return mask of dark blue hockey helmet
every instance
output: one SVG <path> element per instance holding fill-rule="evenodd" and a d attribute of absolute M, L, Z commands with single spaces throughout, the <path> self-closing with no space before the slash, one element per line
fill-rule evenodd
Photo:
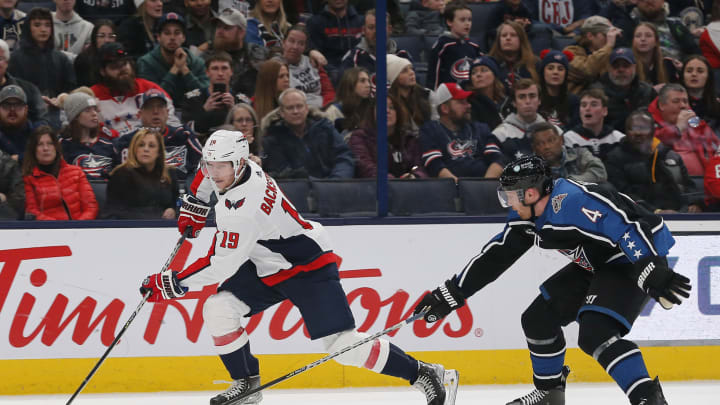
<path fill-rule="evenodd" d="M 542 158 L 537 156 L 526 156 L 515 160 L 505 166 L 499 179 L 500 183 L 498 190 L 498 196 L 502 205 L 506 207 L 511 206 L 510 202 L 510 195 L 513 194 L 517 195 L 518 200 L 524 204 L 524 191 L 530 188 L 536 188 L 540 193 L 542 197 L 551 193 L 553 188 L 553 183 L 552 174 L 550 169 Z"/>

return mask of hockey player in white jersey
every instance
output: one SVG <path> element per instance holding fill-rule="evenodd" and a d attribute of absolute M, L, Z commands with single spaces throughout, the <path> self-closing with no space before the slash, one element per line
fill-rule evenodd
<path fill-rule="evenodd" d="M 303 219 L 272 178 L 249 158 L 248 140 L 239 132 L 222 130 L 211 134 L 203 148 L 200 178 L 195 184 L 210 183 L 219 199 L 215 206 L 217 229 L 208 255 L 179 272 L 167 271 L 151 275 L 142 283 L 141 292 L 152 291 L 150 302 L 182 297 L 188 289 L 219 283 L 218 291 L 206 301 L 203 310 L 205 324 L 213 338 L 215 347 L 234 382 L 229 389 L 211 399 L 209 404 L 258 404 L 262 398 L 262 391 L 238 400 L 245 392 L 260 385 L 258 360 L 251 354 L 248 334 L 243 327 L 243 319 L 287 299 L 297 306 L 312 339 L 321 339 L 327 352 L 335 352 L 369 335 L 355 331 L 355 322 L 339 280 L 338 267 L 341 260 L 333 251 L 329 238 L 321 224 Z M 442 365 L 417 361 L 387 340 L 377 339 L 334 358 L 341 364 L 362 367 L 380 373 L 405 379 L 425 394 L 428 405 L 454 405 L 458 379 L 457 370 L 445 370 Z M 184 196 L 179 225 L 181 231 L 191 228 L 191 237 L 195 237 L 203 226 L 209 207 L 193 196 Z"/>

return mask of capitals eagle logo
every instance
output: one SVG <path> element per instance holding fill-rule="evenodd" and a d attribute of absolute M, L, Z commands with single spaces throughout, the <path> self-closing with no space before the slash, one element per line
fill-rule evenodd
<path fill-rule="evenodd" d="M 226 208 L 231 209 L 239 209 L 244 203 L 245 202 L 245 198 L 243 198 L 243 199 L 233 202 L 227 199 L 225 200 L 225 204 Z"/>

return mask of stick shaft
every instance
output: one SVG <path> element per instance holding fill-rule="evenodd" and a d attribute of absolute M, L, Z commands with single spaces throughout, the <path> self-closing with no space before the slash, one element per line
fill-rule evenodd
<path fill-rule="evenodd" d="M 133 313 L 130 316 L 111 344 L 108 347 L 102 356 L 65 405 L 70 405 L 77 396 L 83 389 L 94 375 L 112 350 L 117 344 L 122 336 L 126 331 L 137 315 L 152 294 L 149 292 L 145 294 Z M 166 271 L 169 266 L 187 237 L 187 233 L 183 235 L 178 241 L 173 251 L 163 267 L 162 271 Z"/>
<path fill-rule="evenodd" d="M 417 320 L 423 317 L 427 311 L 428 310 L 415 314 L 404 320 L 394 325 L 356 342 L 350 345 L 302 367 L 248 391 L 236 399 L 233 403 L 239 403 L 239 401 L 247 397 L 302 373 L 328 361 L 340 355 L 385 335 Z"/>

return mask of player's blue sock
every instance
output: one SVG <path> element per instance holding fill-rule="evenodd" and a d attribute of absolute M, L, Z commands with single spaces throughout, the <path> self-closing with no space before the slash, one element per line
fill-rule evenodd
<path fill-rule="evenodd" d="M 533 371 L 533 380 L 536 387 L 542 390 L 549 390 L 554 388 L 561 384 L 566 348 L 564 337 L 561 331 L 555 337 L 544 339 L 540 339 L 526 338 L 528 343 Z"/>
<path fill-rule="evenodd" d="M 619 339 L 613 343 L 598 356 L 598 362 L 605 368 L 607 373 L 612 377 L 633 403 L 638 399 L 644 395 L 646 390 L 652 381 L 650 378 L 640 350 L 633 342 L 623 339 Z"/>
<path fill-rule="evenodd" d="M 250 344 L 249 342 L 232 353 L 219 355 L 229 373 L 232 379 L 239 379 L 244 377 L 258 375 L 259 373 L 259 363 L 256 357 L 253 356 L 250 351 Z"/>
<path fill-rule="evenodd" d="M 391 343 L 390 344 L 389 355 L 386 363 L 380 374 L 393 376 L 405 379 L 412 383 L 417 379 L 418 371 L 418 364 L 417 360 L 405 353 L 403 350 Z"/>

